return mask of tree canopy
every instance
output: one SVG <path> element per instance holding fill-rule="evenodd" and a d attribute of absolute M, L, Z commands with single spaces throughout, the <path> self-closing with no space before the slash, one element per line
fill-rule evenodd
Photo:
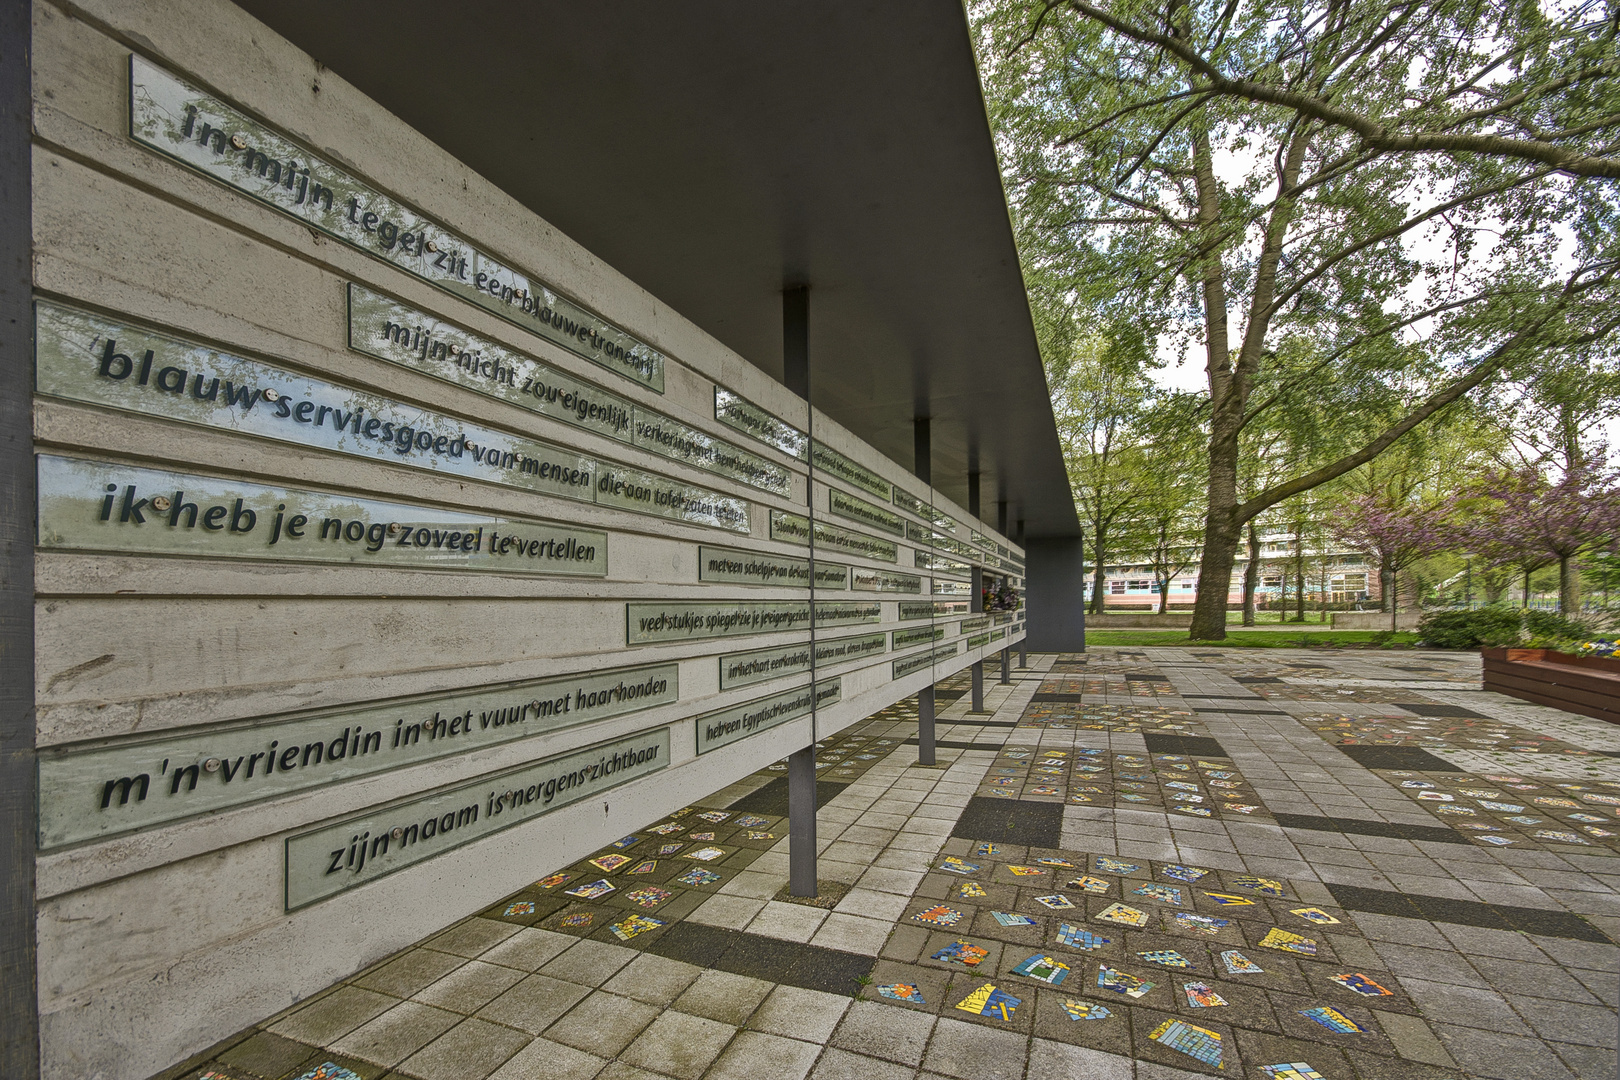
<path fill-rule="evenodd" d="M 1033 303 L 1110 332 L 1123 328 L 1160 360 L 1202 352 L 1205 509 L 1194 637 L 1222 637 L 1235 549 L 1246 523 L 1270 507 L 1356 469 L 1465 395 L 1502 377 L 1527 378 L 1548 355 L 1575 361 L 1609 353 L 1620 318 L 1620 183 L 1620 68 L 1616 14 L 1595 2 L 1557 8 L 1459 2 L 1232 0 L 1218 4 L 1165 0 L 983 0 L 972 8 L 988 99 Z M 1240 475 L 1244 431 L 1278 412 L 1319 417 L 1359 438 L 1328 458 L 1317 457 L 1247 490 Z"/>

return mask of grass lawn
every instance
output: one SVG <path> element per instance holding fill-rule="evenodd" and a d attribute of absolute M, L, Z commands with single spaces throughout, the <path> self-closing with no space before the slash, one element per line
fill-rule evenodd
<path fill-rule="evenodd" d="M 1228 631 L 1226 638 L 1220 641 L 1191 642 L 1183 630 L 1086 630 L 1087 645 L 1104 646 L 1161 646 L 1206 645 L 1212 647 L 1273 648 L 1367 648 L 1380 647 L 1399 648 L 1416 646 L 1419 638 L 1417 633 L 1361 630 L 1352 631 L 1312 630 L 1295 634 L 1277 630 Z"/>

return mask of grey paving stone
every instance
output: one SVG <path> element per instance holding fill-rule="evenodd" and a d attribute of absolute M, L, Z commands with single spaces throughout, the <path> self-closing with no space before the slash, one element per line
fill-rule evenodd
<path fill-rule="evenodd" d="M 1022 1080 L 1030 1038 L 1021 1034 L 997 1030 L 945 1017 L 937 1023 L 924 1060 L 924 1067 L 931 1071 L 965 1080 Z"/>
<path fill-rule="evenodd" d="M 1127 1057 L 1036 1037 L 1031 1044 L 1026 1080 L 1131 1080 L 1135 1074 L 1132 1060 Z"/>
<path fill-rule="evenodd" d="M 372 970 L 354 981 L 356 986 L 400 998 L 406 998 L 439 979 L 467 961 L 462 958 L 448 953 L 431 950 L 413 949 L 403 953 L 393 960 Z"/>
<path fill-rule="evenodd" d="M 821 1052 L 821 1046 L 759 1032 L 742 1031 L 705 1076 L 705 1080 L 761 1080 L 764 1076 L 776 1080 L 803 1080 Z"/>
<path fill-rule="evenodd" d="M 533 972 L 574 944 L 578 939 L 571 936 L 526 926 L 513 935 L 480 955 L 479 959 L 487 963 L 498 964 Z"/>
<path fill-rule="evenodd" d="M 1461 1067 L 1480 1076 L 1500 1080 L 1573 1080 L 1574 1076 L 1553 1051 L 1540 1039 L 1473 1028 L 1438 1024 L 1435 1031 Z"/>
<path fill-rule="evenodd" d="M 530 1038 L 525 1034 L 478 1019 L 466 1019 L 399 1065 L 399 1071 L 426 1080 L 483 1080 L 529 1043 Z"/>
<path fill-rule="evenodd" d="M 640 954 L 634 950 L 586 939 L 577 941 L 566 951 L 544 965 L 540 972 L 550 977 L 594 987 L 600 986 Z"/>
<path fill-rule="evenodd" d="M 533 1040 L 493 1074 L 491 1080 L 593 1080 L 608 1063 L 605 1059 L 541 1038 Z"/>
<path fill-rule="evenodd" d="M 461 1021 L 461 1017 L 457 1014 L 407 1000 L 369 1021 L 333 1044 L 331 1048 L 338 1052 L 386 1066 L 396 1065 Z"/>
<path fill-rule="evenodd" d="M 602 985 L 604 990 L 655 1005 L 668 1005 L 683 993 L 704 971 L 702 967 L 643 952 Z"/>
<path fill-rule="evenodd" d="M 621 1061 L 683 1080 L 697 1080 L 721 1053 L 736 1033 L 736 1028 L 716 1021 L 667 1009 L 638 1035 L 620 1055 Z"/>
<path fill-rule="evenodd" d="M 749 1029 L 825 1044 L 851 1003 L 849 997 L 781 984 L 773 990 L 748 1021 Z"/>
<path fill-rule="evenodd" d="M 589 995 L 545 1031 L 546 1038 L 601 1057 L 612 1058 L 622 1052 L 660 1012 L 656 1007 L 626 998 L 598 991 Z"/>
<path fill-rule="evenodd" d="M 525 977 L 523 971 L 473 960 L 412 995 L 412 1000 L 469 1015 L 478 1011 L 482 1006 Z"/>
<path fill-rule="evenodd" d="M 278 1021 L 270 1030 L 281 1036 L 318 1046 L 326 1046 L 396 1004 L 398 999 L 351 985 L 341 987 Z"/>
<path fill-rule="evenodd" d="M 539 1034 L 591 992 L 589 987 L 536 974 L 507 989 L 485 1005 L 476 1015 L 532 1034 Z"/>
<path fill-rule="evenodd" d="M 912 1080 L 915 1074 L 914 1068 L 834 1048 L 826 1050 L 810 1075 L 810 1080 Z"/>
<path fill-rule="evenodd" d="M 518 932 L 522 927 L 496 920 L 474 917 L 424 942 L 424 947 L 470 958 L 476 957 Z"/>
<path fill-rule="evenodd" d="M 854 1001 L 831 1039 L 832 1045 L 864 1055 L 881 1058 L 914 1067 L 921 1064 L 936 1018 L 932 1015 L 874 1001 Z"/>
<path fill-rule="evenodd" d="M 761 980 L 717 970 L 707 970 L 675 1001 L 674 1006 L 677 1010 L 737 1027 L 744 1025 L 773 989 L 773 984 Z"/>
<path fill-rule="evenodd" d="M 1508 1001 L 1519 1015 L 1523 1017 L 1537 1035 L 1546 1040 L 1615 1049 L 1617 1040 L 1617 1020 L 1614 1007 L 1597 1004 L 1578 1004 L 1567 1001 L 1508 994 Z"/>

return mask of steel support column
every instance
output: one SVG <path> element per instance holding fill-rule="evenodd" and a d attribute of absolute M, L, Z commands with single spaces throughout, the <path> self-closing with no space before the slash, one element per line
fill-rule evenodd
<path fill-rule="evenodd" d="M 927 766 L 936 765 L 935 687 L 931 684 L 919 691 L 918 697 L 919 711 L 919 734 L 918 763 Z"/>
<path fill-rule="evenodd" d="M 818 737 L 815 712 L 812 706 L 810 744 L 789 756 L 789 891 L 792 896 L 812 897 L 818 894 L 816 822 L 817 806 L 815 744 Z M 808 338 L 808 286 L 795 286 L 783 290 L 783 336 L 784 382 L 788 389 L 810 402 L 810 372 Z M 811 624 L 811 685 L 815 683 L 814 647 L 815 629 L 813 614 Z M 814 518 L 814 483 L 809 483 L 807 497 L 807 513 Z M 815 607 L 813 575 L 810 593 L 812 613 Z M 810 555 L 813 563 L 815 553 L 812 527 Z"/>

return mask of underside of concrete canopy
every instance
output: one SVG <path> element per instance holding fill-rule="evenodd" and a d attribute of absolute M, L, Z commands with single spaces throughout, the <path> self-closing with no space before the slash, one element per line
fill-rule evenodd
<path fill-rule="evenodd" d="M 914 4 L 560 3 L 468 5 L 428 2 L 334 5 L 316 0 L 245 0 L 242 6 L 682 315 L 777 379 L 783 377 L 782 289 L 808 285 L 812 403 L 899 463 L 912 464 L 914 417 L 931 417 L 933 484 L 960 505 L 969 505 L 967 474 L 980 472 L 984 518 L 1006 501 L 1008 534 L 1023 520 L 1029 537 L 1075 537 L 1078 532 L 963 11 L 955 0 Z"/>

